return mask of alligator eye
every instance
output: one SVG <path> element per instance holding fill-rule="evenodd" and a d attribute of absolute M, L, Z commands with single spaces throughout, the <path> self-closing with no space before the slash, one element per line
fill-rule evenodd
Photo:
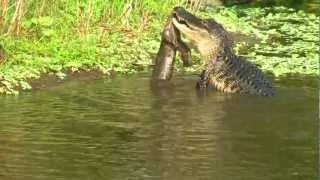
<path fill-rule="evenodd" d="M 172 14 L 173 18 L 174 18 L 178 20 L 179 20 L 179 19 L 176 13 L 174 13 Z"/>

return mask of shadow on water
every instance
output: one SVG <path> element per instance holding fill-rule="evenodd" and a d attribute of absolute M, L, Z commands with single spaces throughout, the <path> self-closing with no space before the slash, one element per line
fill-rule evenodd
<path fill-rule="evenodd" d="M 315 179 L 317 171 L 316 166 L 316 126 L 317 98 L 316 87 L 300 86 L 288 87 L 277 83 L 278 96 L 271 98 L 225 94 L 212 91 L 205 96 L 200 98 L 194 88 L 197 76 L 176 76 L 170 83 L 150 84 L 149 77 L 117 78 L 111 81 L 97 80 L 90 83 L 77 83 L 63 87 L 52 88 L 46 91 L 38 91 L 15 97 L 1 97 L 0 104 L 2 111 L 0 115 L 0 179 L 174 179 L 216 179 L 220 180 L 255 179 L 280 179 L 284 180 L 301 179 Z"/>

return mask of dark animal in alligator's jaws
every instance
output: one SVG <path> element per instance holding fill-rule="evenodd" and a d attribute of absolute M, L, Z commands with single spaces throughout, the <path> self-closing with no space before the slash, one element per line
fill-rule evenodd
<path fill-rule="evenodd" d="M 172 76 L 175 61 L 176 51 L 178 50 L 180 53 L 184 66 L 190 66 L 191 64 L 191 58 L 190 50 L 187 46 L 187 45 L 183 43 L 180 36 L 180 32 L 174 27 L 172 22 L 172 18 L 170 18 L 166 24 L 162 33 L 160 47 L 158 52 L 156 58 L 155 66 L 153 72 L 153 79 L 160 80 L 170 80 Z"/>
<path fill-rule="evenodd" d="M 212 85 L 222 92 L 239 93 L 246 93 L 267 96 L 273 96 L 274 92 L 271 81 L 265 78 L 261 70 L 254 64 L 235 54 L 232 47 L 233 43 L 229 37 L 227 31 L 218 23 L 212 19 L 200 19 L 187 11 L 181 7 L 175 7 L 172 12 L 172 21 L 175 27 L 189 40 L 195 44 L 197 49 L 200 53 L 205 66 L 203 71 L 197 84 L 197 87 L 202 91 L 206 89 L 208 85 Z"/>

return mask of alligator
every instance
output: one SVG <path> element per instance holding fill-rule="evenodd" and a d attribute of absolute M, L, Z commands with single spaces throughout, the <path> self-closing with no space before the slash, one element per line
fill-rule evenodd
<path fill-rule="evenodd" d="M 181 40 L 181 36 L 179 31 L 174 27 L 172 21 L 172 17 L 169 17 L 169 18 L 162 32 L 161 39 L 160 47 L 157 54 L 156 59 L 155 66 L 153 72 L 153 79 L 162 80 L 170 80 L 172 77 L 173 70 L 175 61 L 176 51 L 179 51 L 184 66 L 190 66 L 191 64 L 191 55 L 190 50 L 186 44 Z"/>
<path fill-rule="evenodd" d="M 208 86 L 211 85 L 220 91 L 230 93 L 245 93 L 266 96 L 273 96 L 275 93 L 271 81 L 266 78 L 256 64 L 250 62 L 244 58 L 236 55 L 233 50 L 233 42 L 224 27 L 213 19 L 202 19 L 197 17 L 181 7 L 175 7 L 172 12 L 172 21 L 174 25 L 181 33 L 185 38 L 193 43 L 200 54 L 204 65 L 204 69 L 201 74 L 196 87 L 202 92 L 207 89 Z"/>

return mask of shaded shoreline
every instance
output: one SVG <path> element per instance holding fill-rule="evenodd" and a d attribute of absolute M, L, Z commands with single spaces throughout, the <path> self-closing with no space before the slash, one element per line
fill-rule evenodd
<path fill-rule="evenodd" d="M 20 87 L 16 87 L 19 92 L 28 92 L 41 90 L 47 90 L 53 87 L 56 87 L 64 85 L 67 83 L 74 82 L 89 82 L 94 80 L 108 78 L 108 79 L 112 79 L 116 77 L 116 72 L 113 71 L 107 74 L 105 74 L 102 72 L 98 70 L 92 69 L 94 70 L 81 70 L 74 72 L 70 70 L 64 72 L 65 76 L 62 78 L 58 77 L 57 75 L 53 73 L 43 74 L 39 78 L 35 79 L 28 79 L 27 81 L 32 88 L 29 90 L 24 90 Z"/>
<path fill-rule="evenodd" d="M 16 90 L 20 92 L 46 91 L 48 89 L 65 85 L 68 83 L 76 82 L 83 83 L 101 79 L 107 79 L 111 80 L 121 75 L 115 71 L 105 74 L 98 70 L 89 70 L 91 71 L 84 70 L 80 70 L 75 72 L 67 71 L 65 72 L 66 76 L 62 79 L 53 73 L 49 74 L 42 74 L 40 78 L 36 79 L 29 79 L 28 82 L 32 88 L 29 90 L 24 90 L 20 87 L 16 87 Z M 279 84 L 287 86 L 301 87 L 301 83 L 305 87 L 318 88 L 318 80 L 317 76 L 313 75 L 293 74 L 289 74 L 279 77 L 275 77 L 267 73 L 266 72 L 267 77 L 271 79 L 274 84 Z M 175 75 L 172 77 L 179 76 L 185 76 L 196 75 L 193 73 L 187 73 L 175 72 Z M 127 75 L 128 79 L 131 76 L 145 76 L 147 73 L 140 72 L 133 75 Z M 147 76 L 150 76 L 150 81 L 152 75 L 148 72 Z M 170 81 L 174 81 L 174 79 Z"/>

